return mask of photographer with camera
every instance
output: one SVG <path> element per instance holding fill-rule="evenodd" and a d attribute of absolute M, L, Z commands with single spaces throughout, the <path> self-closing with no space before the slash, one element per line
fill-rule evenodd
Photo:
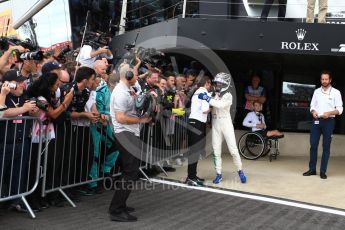
<path fill-rule="evenodd" d="M 160 94 L 158 85 L 159 73 L 156 71 L 148 71 L 146 75 L 146 79 L 138 79 L 138 81 L 141 87 L 142 92 L 146 93 L 147 92 L 153 92 L 156 94 L 153 96 L 158 97 L 159 93 Z"/>
<path fill-rule="evenodd" d="M 57 106 L 56 101 L 55 93 L 58 89 L 60 82 L 57 73 L 53 72 L 46 72 L 49 70 L 45 70 L 43 75 L 29 87 L 27 93 L 30 99 L 36 102 L 37 107 L 40 109 L 39 114 L 40 121 L 43 123 L 41 127 L 38 122 L 34 122 L 32 130 L 32 152 L 36 153 L 39 147 L 39 140 L 42 135 L 42 141 L 49 141 L 48 148 L 47 173 L 47 188 L 54 186 L 50 183 L 53 181 L 60 181 L 59 178 L 53 178 L 53 174 L 51 169 L 55 168 L 55 175 L 60 175 L 62 158 L 61 150 L 60 146 L 55 144 L 56 138 L 55 129 L 52 120 L 58 118 L 66 109 L 70 105 L 74 93 L 72 89 L 64 98 L 64 101 Z M 37 209 L 47 208 L 48 206 L 44 199 L 40 197 L 41 192 L 40 189 L 36 189 L 34 193 L 29 196 L 29 201 L 31 205 Z M 30 177 L 32 185 L 35 181 L 35 172 L 32 171 Z M 31 167 L 36 168 L 37 159 L 33 159 L 31 162 Z M 57 145 L 57 151 L 58 154 L 53 154 Z M 37 154 L 32 154 L 35 158 Z"/>
<path fill-rule="evenodd" d="M 67 124 L 68 128 L 65 135 L 65 139 L 71 141 L 71 146 L 70 150 L 71 162 L 66 162 L 63 164 L 70 164 L 71 166 L 70 172 L 78 172 L 75 174 L 71 173 L 70 175 L 65 175 L 68 177 L 67 181 L 69 184 L 77 182 L 85 181 L 88 177 L 85 172 L 89 172 L 92 162 L 87 160 L 93 158 L 93 150 L 92 141 L 90 137 L 90 123 L 97 123 L 100 118 L 98 111 L 95 108 L 94 103 L 95 97 L 93 93 L 91 96 L 91 91 L 94 86 L 95 78 L 95 71 L 89 67 L 83 66 L 78 69 L 76 73 L 75 82 L 70 83 L 61 88 L 62 99 L 73 88 L 74 90 L 74 94 L 70 105 L 67 110 L 69 112 L 71 125 Z M 90 195 L 85 187 L 78 189 L 78 191 L 83 195 Z M 85 146 L 82 148 L 79 146 Z"/>
<path fill-rule="evenodd" d="M 28 166 L 30 159 L 30 130 L 32 126 L 32 122 L 24 120 L 18 119 L 17 120 L 3 121 L 0 122 L 0 129 L 7 131 L 0 134 L 0 145 L 5 147 L 0 150 L 0 172 L 3 172 L 2 177 L 5 178 L 5 183 L 12 186 L 9 186 L 12 190 L 3 192 L 3 194 L 14 195 L 25 191 L 27 183 L 26 179 L 27 175 Z M 15 70 L 10 70 L 5 73 L 2 79 L 4 83 L 2 87 L 1 94 L 3 95 L 7 94 L 4 105 L 6 109 L 3 114 L 4 117 L 8 117 L 33 116 L 37 116 L 39 110 L 38 109 L 34 101 L 27 101 L 24 89 L 25 85 L 24 82 L 26 78 L 22 76 Z M 12 203 L 12 207 L 19 211 L 27 211 L 21 200 L 16 200 Z"/>
<path fill-rule="evenodd" d="M 0 71 L 2 74 L 10 70 L 12 63 L 10 63 L 11 56 L 12 58 L 15 50 L 22 53 L 28 50 L 21 46 L 10 46 L 3 54 L 0 58 Z"/>
<path fill-rule="evenodd" d="M 138 117 L 135 106 L 135 102 L 137 95 L 133 87 L 137 81 L 138 77 L 128 65 L 123 65 L 120 69 L 120 83 L 118 83 L 112 93 L 110 103 L 110 113 L 112 120 L 115 136 L 116 147 L 120 153 L 119 157 L 122 170 L 121 180 L 115 190 L 115 192 L 109 208 L 110 217 L 112 221 L 132 222 L 137 220 L 137 218 L 128 213 L 135 210 L 132 208 L 127 206 L 126 202 L 130 194 L 135 182 L 138 178 L 140 163 L 141 142 L 139 138 L 140 134 L 140 124 L 145 123 L 149 123 L 152 119 L 149 117 Z"/>
<path fill-rule="evenodd" d="M 99 59 L 105 58 L 111 60 L 109 59 L 113 59 L 113 55 L 111 51 L 108 46 L 105 46 L 96 48 L 96 46 L 87 45 L 83 45 L 83 47 L 81 48 L 76 60 L 82 65 L 80 66 L 86 66 L 92 68 L 96 60 Z"/>

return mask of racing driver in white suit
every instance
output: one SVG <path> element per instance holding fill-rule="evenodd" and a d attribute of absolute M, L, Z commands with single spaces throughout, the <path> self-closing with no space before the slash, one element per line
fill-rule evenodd
<path fill-rule="evenodd" d="M 242 164 L 237 145 L 233 125 L 230 113 L 230 108 L 232 104 L 232 96 L 230 92 L 231 77 L 230 74 L 224 73 L 219 73 L 215 76 L 214 81 L 216 89 L 216 93 L 214 97 L 210 97 L 205 93 L 198 95 L 199 99 L 207 100 L 212 107 L 212 143 L 214 158 L 215 169 L 217 174 L 212 183 L 219 184 L 222 180 L 222 166 L 221 151 L 223 139 L 225 139 L 226 142 L 233 159 L 234 164 L 237 168 L 238 174 L 242 183 L 246 183 L 246 177 L 242 169 Z"/>

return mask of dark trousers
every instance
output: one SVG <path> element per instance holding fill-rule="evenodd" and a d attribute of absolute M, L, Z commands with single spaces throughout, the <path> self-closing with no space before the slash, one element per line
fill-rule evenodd
<path fill-rule="evenodd" d="M 90 132 L 90 128 L 86 126 L 78 126 L 72 125 L 72 142 L 71 144 L 72 148 L 70 152 L 69 164 L 70 168 L 69 177 L 69 181 L 71 184 L 83 182 L 87 181 L 89 178 L 89 173 L 91 168 L 93 157 L 93 146 L 91 138 L 92 138 Z"/>
<path fill-rule="evenodd" d="M 7 187 L 1 185 L 1 197 L 5 197 L 22 193 L 30 189 L 27 183 L 28 173 L 28 169 L 30 154 L 30 139 L 25 139 L 22 143 L 10 144 L 5 144 L 1 143 L 0 152 L 0 180 L 2 177 L 2 183 L 7 185 Z M 29 169 L 35 171 L 37 169 Z"/>
<path fill-rule="evenodd" d="M 278 9 L 278 20 L 280 21 L 284 21 L 286 12 L 286 8 L 287 0 L 278 0 L 279 4 Z M 271 7 L 274 1 L 275 0 L 265 0 L 265 4 L 261 15 L 261 19 L 263 19 L 267 20 L 268 15 Z"/>
<path fill-rule="evenodd" d="M 191 119 L 189 119 L 188 124 L 189 124 L 188 139 L 189 154 L 188 155 L 188 178 L 193 179 L 197 176 L 197 166 L 200 155 L 205 157 L 206 153 L 205 151 L 206 141 L 206 123 L 201 122 L 197 120 Z"/>
<path fill-rule="evenodd" d="M 141 146 L 141 142 L 139 138 L 130 132 L 125 131 L 115 135 L 115 140 L 116 146 L 120 153 L 119 158 L 121 170 L 122 174 L 120 180 L 116 183 L 115 192 L 112 199 L 109 209 L 110 213 L 115 213 L 123 211 L 126 206 L 127 200 L 134 186 L 135 181 L 138 179 L 140 161 L 138 157 L 140 153 Z"/>
<path fill-rule="evenodd" d="M 309 169 L 315 171 L 316 171 L 317 158 L 318 152 L 317 153 L 318 147 L 318 146 L 321 134 L 322 134 L 323 138 L 323 151 L 321 163 L 320 172 L 326 173 L 327 169 L 327 166 L 330 154 L 330 147 L 332 138 L 332 134 L 334 129 L 335 122 L 334 118 L 330 118 L 328 119 L 324 119 L 314 120 L 311 128 L 310 139 L 310 156 Z M 320 124 L 316 124 L 317 120 Z"/>

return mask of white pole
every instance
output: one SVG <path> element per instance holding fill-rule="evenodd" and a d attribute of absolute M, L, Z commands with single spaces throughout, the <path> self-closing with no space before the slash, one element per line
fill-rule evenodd
<path fill-rule="evenodd" d="M 184 0 L 183 7 L 183 11 L 182 18 L 185 18 L 186 12 L 186 8 L 187 0 Z"/>
<path fill-rule="evenodd" d="M 124 34 L 125 32 L 126 20 L 125 20 L 127 12 L 127 0 L 123 0 L 121 15 L 120 26 L 119 31 L 119 35 Z"/>

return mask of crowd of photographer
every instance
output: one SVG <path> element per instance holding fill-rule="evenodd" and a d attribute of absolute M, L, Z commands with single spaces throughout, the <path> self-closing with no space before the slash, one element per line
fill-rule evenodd
<path fill-rule="evenodd" d="M 1 197 L 14 196 L 23 193 L 34 186 L 36 179 L 36 170 L 38 161 L 40 136 L 43 143 L 47 143 L 48 155 L 42 154 L 41 167 L 46 162 L 46 189 L 54 189 L 63 186 L 68 186 L 64 190 L 73 201 L 79 201 L 81 195 L 92 195 L 100 192 L 102 186 L 97 181 L 100 173 L 110 177 L 120 153 L 115 137 L 116 129 L 112 123 L 111 115 L 111 95 L 116 84 L 120 81 L 121 71 L 129 66 L 133 66 L 132 71 L 128 71 L 123 75 L 127 79 L 138 78 L 132 87 L 137 97 L 135 103 L 135 112 L 138 117 L 151 117 L 153 121 L 141 128 L 141 138 L 146 141 L 144 137 L 148 127 L 155 123 L 154 138 L 160 136 L 168 136 L 170 141 L 174 145 L 157 141 L 155 148 L 178 148 L 187 143 L 187 136 L 183 137 L 184 140 L 177 140 L 176 131 L 185 128 L 176 124 L 175 120 L 179 117 L 186 118 L 190 104 L 190 97 L 195 92 L 194 82 L 196 78 L 196 71 L 192 69 L 185 70 L 186 75 L 182 74 L 175 74 L 171 66 L 162 64 L 150 58 L 156 54 L 154 50 L 142 50 L 131 60 L 127 59 L 115 70 L 111 70 L 109 63 L 113 57 L 108 47 L 93 48 L 87 44 L 82 47 L 76 60 L 71 61 L 67 55 L 61 55 L 64 51 L 58 50 L 50 54 L 39 51 L 32 52 L 20 45 L 8 46 L 0 58 L 0 78 L 2 83 L 0 97 L 0 114 L 2 118 L 27 117 L 37 117 L 32 121 L 20 120 L 0 121 L 1 135 L 0 142 L 7 147 L 0 149 Z M 28 200 L 31 207 L 34 211 L 42 210 L 50 205 L 61 206 L 64 199 L 56 192 L 49 193 L 44 199 L 41 197 L 42 187 L 40 183 L 33 193 L 29 195 Z M 10 207 L 18 211 L 28 211 L 20 198 L 10 202 Z M 174 170 L 168 161 L 163 169 Z M 182 161 L 178 156 L 177 161 Z"/>

